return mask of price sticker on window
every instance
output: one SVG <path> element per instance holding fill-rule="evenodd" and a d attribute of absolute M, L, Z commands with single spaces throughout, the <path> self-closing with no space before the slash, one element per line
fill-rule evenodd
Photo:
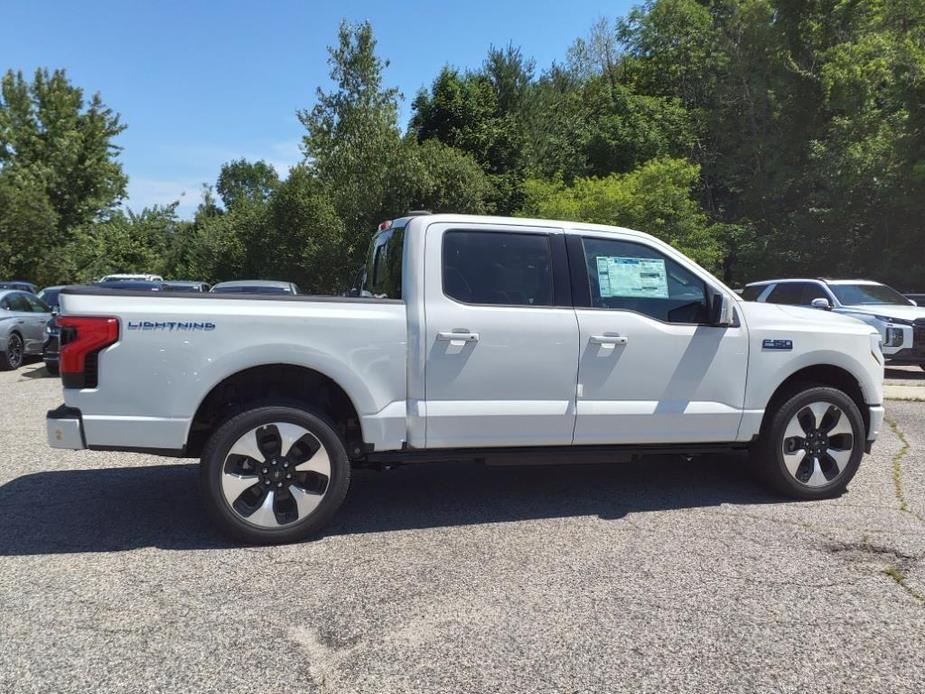
<path fill-rule="evenodd" d="M 600 256 L 596 258 L 600 294 L 601 298 L 614 297 L 669 298 L 665 259 L 606 256 Z"/>

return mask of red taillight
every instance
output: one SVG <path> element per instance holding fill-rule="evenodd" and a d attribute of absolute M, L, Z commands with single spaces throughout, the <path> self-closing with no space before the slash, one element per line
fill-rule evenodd
<path fill-rule="evenodd" d="M 92 372 L 88 374 L 88 358 L 94 357 L 102 349 L 116 342 L 119 336 L 119 326 L 118 319 L 110 317 L 58 316 L 57 322 L 61 329 L 61 344 L 59 356 L 59 366 L 64 387 L 77 388 L 96 387 L 96 371 L 94 362 Z"/>

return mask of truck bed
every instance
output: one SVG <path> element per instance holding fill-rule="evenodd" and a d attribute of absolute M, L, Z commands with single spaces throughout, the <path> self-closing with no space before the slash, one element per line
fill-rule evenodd
<path fill-rule="evenodd" d="M 61 294 L 62 316 L 110 316 L 119 319 L 119 340 L 98 354 L 98 379 L 96 388 L 65 388 L 65 404 L 86 413 L 82 419 L 87 445 L 94 448 L 123 447 L 183 450 L 196 410 L 210 392 L 225 379 L 245 369 L 274 364 L 308 364 L 336 382 L 346 391 L 359 415 L 366 439 L 381 448 L 398 447 L 404 438 L 407 349 L 406 308 L 402 301 L 366 298 L 315 296 L 250 296 L 211 294 L 129 292 L 93 287 L 67 287 Z"/>

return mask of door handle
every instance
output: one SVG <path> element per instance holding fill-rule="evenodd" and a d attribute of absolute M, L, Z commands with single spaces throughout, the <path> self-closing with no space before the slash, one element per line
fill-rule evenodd
<path fill-rule="evenodd" d="M 479 334 L 470 332 L 456 332 L 445 331 L 437 333 L 437 340 L 455 342 L 477 342 L 479 339 Z"/>
<path fill-rule="evenodd" d="M 589 339 L 590 344 L 607 345 L 626 345 L 628 341 L 628 338 L 624 336 L 606 335 L 592 335 Z"/>

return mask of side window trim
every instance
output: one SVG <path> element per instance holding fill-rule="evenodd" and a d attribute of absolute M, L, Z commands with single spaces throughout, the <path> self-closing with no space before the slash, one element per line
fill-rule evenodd
<path fill-rule="evenodd" d="M 450 301 L 467 306 L 539 309 L 572 308 L 570 287 L 559 281 L 562 274 L 563 281 L 567 276 L 567 263 L 564 242 L 555 239 L 565 235 L 551 231 L 536 232 L 519 229 L 508 229 L 487 231 L 483 229 L 464 227 L 453 227 L 442 231 L 440 242 L 440 289 L 443 296 Z M 539 236 L 546 238 L 550 259 L 550 278 L 552 282 L 553 298 L 553 304 L 518 304 L 470 302 L 454 297 L 447 293 L 443 279 L 443 273 L 445 266 L 445 246 L 447 236 L 455 232 L 487 233 L 514 235 Z"/>

